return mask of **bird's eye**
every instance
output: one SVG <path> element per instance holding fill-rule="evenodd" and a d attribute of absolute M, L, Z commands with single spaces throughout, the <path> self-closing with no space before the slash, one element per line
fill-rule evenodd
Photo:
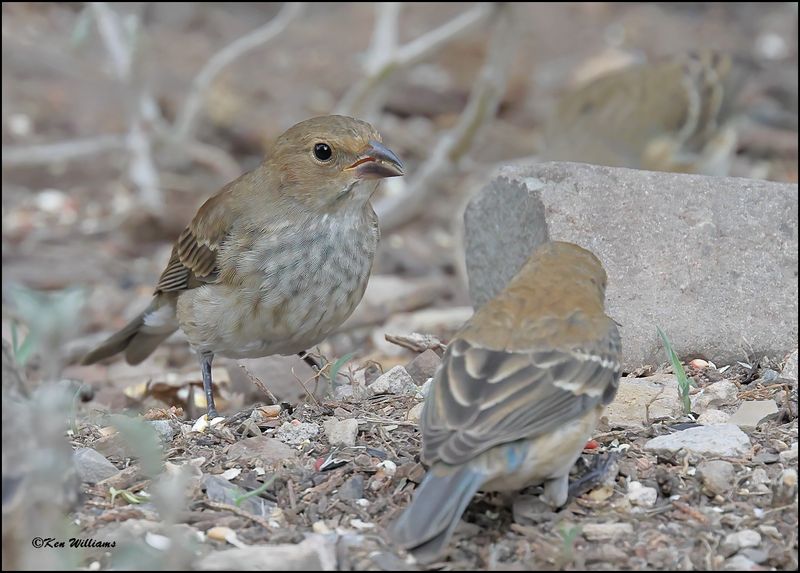
<path fill-rule="evenodd" d="M 325 162 L 331 159 L 332 155 L 332 149 L 328 144 L 324 143 L 317 143 L 314 147 L 314 155 L 316 159 L 320 161 Z"/>

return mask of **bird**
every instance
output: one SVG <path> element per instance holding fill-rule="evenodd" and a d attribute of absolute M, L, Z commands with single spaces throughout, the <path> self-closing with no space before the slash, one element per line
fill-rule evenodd
<path fill-rule="evenodd" d="M 158 281 L 152 301 L 146 309 L 84 357 L 83 364 L 91 364 L 122 352 L 129 364 L 138 364 L 151 354 L 159 344 L 180 328 L 199 357 L 209 420 L 218 416 L 214 401 L 211 368 L 213 357 L 254 358 L 277 354 L 299 354 L 310 360 L 305 351 L 319 343 L 351 314 L 361 300 L 367 284 L 380 235 L 378 220 L 369 201 L 381 179 L 405 174 L 401 159 L 383 143 L 380 134 L 369 123 L 346 116 L 331 115 L 311 118 L 294 125 L 277 138 L 271 153 L 259 166 L 230 183 L 206 201 L 175 242 L 169 261 Z"/>
<path fill-rule="evenodd" d="M 607 278 L 601 263 L 593 253 L 575 244 L 555 241 L 540 246 L 498 295 L 481 306 L 450 341 L 424 402 L 421 418 L 422 461 L 429 467 L 410 504 L 388 528 L 393 541 L 421 562 L 429 562 L 442 555 L 464 511 L 477 491 L 518 491 L 530 485 L 543 484 L 541 501 L 554 508 L 565 505 L 568 495 L 568 476 L 606 406 L 613 400 L 619 384 L 621 341 L 617 323 L 605 314 L 604 303 Z"/>
<path fill-rule="evenodd" d="M 713 175 L 728 175 L 736 149 L 739 113 L 737 97 L 742 93 L 751 64 L 744 59 L 717 51 L 703 50 L 679 54 L 609 72 L 564 94 L 545 123 L 540 159 L 547 161 L 576 161 L 616 167 Z"/>

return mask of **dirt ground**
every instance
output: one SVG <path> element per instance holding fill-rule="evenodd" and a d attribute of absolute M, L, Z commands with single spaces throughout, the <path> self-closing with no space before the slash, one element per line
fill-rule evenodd
<path fill-rule="evenodd" d="M 724 375 L 738 386 L 736 400 L 724 406 L 732 413 L 744 401 L 774 399 L 781 411 L 749 433 L 753 456 L 724 458 L 734 469 L 731 488 L 722 495 L 709 492 L 694 460 L 659 456 L 643 448 L 652 437 L 671 433 L 694 418 L 655 420 L 641 428 L 601 427 L 576 469 L 576 478 L 599 456 L 615 456 L 602 482 L 556 513 L 526 513 L 526 501 L 479 493 L 468 509 L 445 561 L 420 568 L 390 546 L 385 530 L 423 475 L 414 411 L 422 396 L 408 392 L 372 394 L 364 387 L 397 365 L 405 365 L 420 387 L 437 359 L 386 341 L 384 335 L 423 331 L 445 342 L 471 313 L 461 265 L 460 208 L 497 164 L 536 153 L 537 135 L 557 95 L 588 70 L 609 65 L 622 53 L 651 57 L 711 46 L 756 57 L 766 65 L 753 81 L 787 120 L 779 125 L 752 127 L 741 136 L 734 174 L 797 182 L 797 4 L 549 4 L 519 8 L 524 31 L 497 119 L 489 124 L 462 169 L 439 183 L 432 202 L 411 223 L 383 236 L 368 292 L 354 316 L 317 351 L 332 361 L 347 357 L 340 371 L 349 382 L 333 388 L 296 358 L 214 362 L 225 423 L 192 431 L 203 404 L 195 400 L 201 383 L 196 361 L 179 335 L 135 368 L 118 359 L 101 365 L 77 366 L 80 355 L 146 305 L 175 238 L 199 205 L 229 179 L 230 169 L 213 154 L 177 157 L 161 146 L 154 150 L 164 198 L 164 211 L 153 217 L 127 173 L 128 155 L 115 150 L 80 160 L 31 165 L 5 162 L 7 148 L 125 132 L 130 89 L 115 78 L 97 31 L 79 3 L 3 3 L 3 35 L 3 339 L 8 340 L 31 329 L 7 290 L 12 283 L 52 293 L 79 286 L 86 302 L 75 314 L 44 306 L 54 337 L 25 364 L 28 381 L 37 385 L 51 368 L 84 391 L 70 436 L 73 448 L 92 447 L 121 471 L 100 483 L 86 484 L 70 519 L 80 538 L 115 539 L 131 550 L 84 549 L 73 565 L 92 569 L 200 566 L 226 548 L 300 543 L 308 534 L 333 553 L 338 570 L 734 569 L 742 565 L 758 570 L 797 570 L 797 498 L 781 490 L 784 468 L 797 468 L 797 381 L 770 378 L 782 364 L 746 355 Z M 361 56 L 370 44 L 373 11 L 362 4 L 311 4 L 285 34 L 227 68 L 208 91 L 195 138 L 233 158 L 240 172 L 257 165 L 278 133 L 308 116 L 328 113 L 361 74 Z M 267 3 L 128 4 L 121 9 L 141 16 L 134 85 L 147 85 L 168 122 L 178 115 L 192 79 L 204 63 L 224 45 L 274 16 L 281 6 Z M 487 31 L 480 27 L 399 77 L 377 124 L 386 142 L 402 156 L 412 173 L 433 149 L 438 135 L 457 121 L 484 55 Z M 113 420 L 122 413 L 159 421 L 159 470 L 153 473 Z M 400 41 L 408 41 L 466 9 L 469 4 L 410 4 L 401 14 Z M 188 467 L 182 503 L 171 512 L 147 497 L 163 473 Z M 332 445 L 323 424 L 331 420 L 357 420 L 355 445 Z M 656 489 L 658 501 L 646 507 L 630 503 L 631 481 Z M 692 371 L 701 388 L 720 379 L 717 368 Z M 748 546 L 728 537 L 744 530 L 759 532 L 759 542 Z M 250 376 L 262 381 L 282 406 L 275 407 Z M 262 489 L 258 495 L 234 503 L 244 492 Z M 169 558 L 163 550 L 162 539 L 174 540 Z M 795 459 L 779 457 L 794 445 Z M 181 534 L 195 540 L 182 545 L 175 541 Z M 317 430 L 301 440 L 302 428 Z"/>

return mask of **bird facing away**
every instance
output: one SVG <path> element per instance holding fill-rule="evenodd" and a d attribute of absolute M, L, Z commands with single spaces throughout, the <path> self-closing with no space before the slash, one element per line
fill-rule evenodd
<path fill-rule="evenodd" d="M 608 73 L 564 95 L 549 120 L 544 132 L 544 147 L 541 154 L 542 160 L 570 160 L 609 166 L 715 175 L 726 175 L 730 168 L 737 142 L 734 102 L 743 87 L 746 69 L 745 62 L 714 52 L 684 54 Z"/>
<path fill-rule="evenodd" d="M 130 364 L 140 363 L 179 327 L 200 358 L 209 419 L 217 416 L 212 391 L 211 366 L 215 354 L 238 359 L 301 353 L 320 342 L 349 316 L 363 297 L 379 238 L 378 221 L 369 201 L 381 178 L 403 175 L 401 160 L 381 143 L 381 136 L 366 122 L 343 116 L 323 116 L 304 121 L 290 128 L 276 140 L 272 154 L 258 167 L 230 183 L 205 202 L 174 245 L 170 259 L 159 280 L 152 303 L 130 323 L 83 358 L 86 365 L 122 352 Z"/>
<path fill-rule="evenodd" d="M 606 275 L 599 260 L 592 253 L 572 243 L 552 242 L 541 245 L 501 293 L 481 307 L 450 342 L 425 401 L 420 422 L 423 446 L 422 459 L 430 467 L 409 505 L 390 530 L 395 541 L 424 563 L 442 555 L 463 513 L 476 491 L 516 491 L 535 484 L 544 484 L 542 500 L 557 508 L 567 501 L 569 471 L 581 453 L 604 408 L 616 395 L 620 371 L 620 338 L 616 323 L 604 313 Z"/>

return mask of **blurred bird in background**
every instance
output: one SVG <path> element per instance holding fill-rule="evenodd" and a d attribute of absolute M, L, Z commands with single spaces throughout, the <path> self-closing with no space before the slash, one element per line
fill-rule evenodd
<path fill-rule="evenodd" d="M 378 221 L 369 201 L 381 178 L 403 175 L 401 160 L 381 143 L 381 136 L 366 122 L 343 116 L 324 116 L 301 122 L 279 136 L 272 155 L 256 169 L 241 176 L 206 201 L 175 244 L 168 265 L 160 277 L 152 303 L 140 315 L 86 356 L 82 363 L 90 364 L 124 351 L 128 363 L 139 364 L 180 327 L 200 358 L 209 419 L 217 415 L 212 391 L 211 364 L 215 354 L 235 358 L 254 358 L 277 354 L 303 353 L 321 341 L 353 312 L 365 291 L 379 237 Z"/>
<path fill-rule="evenodd" d="M 431 467 L 410 504 L 391 529 L 394 540 L 423 562 L 437 558 L 445 549 L 462 514 L 477 491 L 513 491 L 544 483 L 543 501 L 556 508 L 566 503 L 568 495 L 568 475 L 605 407 L 615 396 L 620 375 L 620 338 L 616 323 L 604 313 L 606 275 L 599 260 L 592 253 L 572 243 L 550 242 L 539 248 L 500 294 L 480 308 L 451 341 L 427 397 L 421 419 L 423 461 Z"/>
<path fill-rule="evenodd" d="M 707 51 L 665 58 L 649 64 L 637 65 L 610 72 L 564 95 L 546 125 L 541 159 L 549 161 L 576 161 L 609 166 L 715 175 L 728 175 L 737 146 L 737 98 L 743 89 L 748 70 L 746 62 L 719 53 Z"/>

